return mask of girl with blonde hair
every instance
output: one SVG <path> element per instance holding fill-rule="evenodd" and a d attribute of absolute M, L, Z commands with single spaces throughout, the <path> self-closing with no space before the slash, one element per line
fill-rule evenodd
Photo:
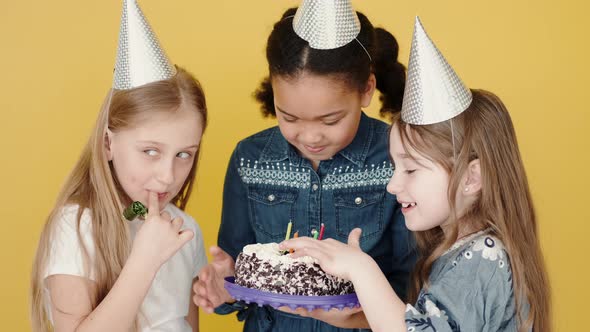
<path fill-rule="evenodd" d="M 206 262 L 201 231 L 193 219 L 184 212 L 194 184 L 201 138 L 207 122 L 205 97 L 198 81 L 184 69 L 173 66 L 168 60 L 134 0 L 125 1 L 113 89 L 109 92 L 87 144 L 62 189 L 42 231 L 32 271 L 32 331 L 128 331 L 132 329 L 143 331 L 198 331 L 198 309 L 190 300 L 192 284 L 200 269 Z M 147 216 L 123 216 L 124 208 L 134 202 L 140 202 L 148 206 Z"/>

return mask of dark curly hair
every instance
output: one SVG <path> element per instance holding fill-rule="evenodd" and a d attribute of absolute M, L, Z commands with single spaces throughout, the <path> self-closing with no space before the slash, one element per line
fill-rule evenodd
<path fill-rule="evenodd" d="M 275 111 L 273 92 L 270 77 L 275 76 L 283 76 L 293 79 L 305 72 L 321 75 L 330 75 L 346 83 L 350 88 L 359 91 L 364 90 L 371 73 L 375 75 L 377 88 L 381 93 L 382 106 L 380 112 L 382 116 L 390 116 L 399 111 L 401 107 L 406 74 L 404 65 L 398 62 L 398 44 L 394 36 L 382 28 L 375 28 L 363 13 L 357 12 L 361 26 L 361 30 L 357 38 L 371 55 L 372 61 L 368 57 L 365 51 L 357 42 L 351 42 L 344 46 L 335 49 L 321 50 L 311 48 L 307 42 L 299 37 L 293 30 L 292 21 L 297 8 L 290 8 L 283 14 L 281 19 L 275 25 L 268 39 L 266 53 L 270 75 L 264 79 L 253 95 L 261 104 L 261 109 L 264 116 L 276 116 Z"/>

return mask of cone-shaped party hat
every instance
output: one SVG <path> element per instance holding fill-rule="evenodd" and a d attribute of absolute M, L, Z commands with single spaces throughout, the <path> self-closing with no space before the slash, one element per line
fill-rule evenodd
<path fill-rule="evenodd" d="M 410 57 L 401 113 L 401 117 L 404 122 L 417 125 L 424 125 L 442 122 L 452 118 L 465 111 L 472 101 L 472 94 L 465 86 L 426 33 L 418 17 L 416 17 L 412 44 L 410 53 Z"/>
<path fill-rule="evenodd" d="M 119 36 L 119 40 L 113 86 L 114 89 L 124 90 L 133 88 L 153 82 L 168 79 L 172 77 L 176 74 L 176 69 L 170 62 L 138 5 L 136 0 L 124 0 Z"/>
<path fill-rule="evenodd" d="M 334 49 L 346 45 L 357 37 L 361 29 L 358 17 L 351 4 L 351 0 L 303 0 L 297 11 L 293 20 L 293 28 L 297 35 L 309 43 L 310 47 L 316 49 Z"/>

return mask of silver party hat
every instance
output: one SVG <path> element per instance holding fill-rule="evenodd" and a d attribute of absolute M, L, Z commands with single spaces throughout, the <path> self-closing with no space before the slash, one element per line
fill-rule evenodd
<path fill-rule="evenodd" d="M 297 35 L 309 43 L 310 47 L 316 49 L 334 49 L 346 45 L 357 37 L 361 29 L 358 17 L 351 4 L 350 0 L 303 0 L 297 11 L 293 20 L 293 29 Z"/>
<path fill-rule="evenodd" d="M 472 94 L 465 86 L 426 33 L 418 17 L 416 17 L 408 70 L 408 74 L 405 88 L 401 113 L 401 117 L 404 122 L 417 125 L 424 125 L 438 123 L 451 119 L 467 109 L 472 100 Z"/>
<path fill-rule="evenodd" d="M 113 88 L 121 90 L 130 89 L 153 82 L 167 79 L 173 77 L 176 73 L 176 69 L 170 62 L 138 5 L 136 0 L 124 0 L 119 37 L 119 41 L 115 69 Z"/>

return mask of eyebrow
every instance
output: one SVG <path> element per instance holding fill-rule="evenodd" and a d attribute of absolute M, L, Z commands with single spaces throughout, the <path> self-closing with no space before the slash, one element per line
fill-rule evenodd
<path fill-rule="evenodd" d="M 396 156 L 403 159 L 415 159 L 412 156 L 406 153 L 397 153 Z"/>
<path fill-rule="evenodd" d="M 410 159 L 417 162 L 424 161 L 425 159 L 418 157 L 416 157 L 406 153 L 397 153 L 396 156 L 402 159 Z"/>
<path fill-rule="evenodd" d="M 145 144 L 150 144 L 158 146 L 165 146 L 167 145 L 159 142 L 153 141 L 138 141 L 138 143 Z M 199 146 L 199 144 L 195 144 L 182 148 L 181 150 L 189 149 L 194 148 L 198 148 Z"/>
<path fill-rule="evenodd" d="M 316 119 L 320 119 L 325 118 L 343 113 L 345 110 L 343 109 L 341 110 L 336 111 L 326 114 L 316 117 Z M 285 111 L 279 107 L 275 105 L 278 111 L 292 117 L 297 118 L 299 118 L 298 117 L 289 113 Z"/>
<path fill-rule="evenodd" d="M 428 160 L 429 159 L 419 157 L 415 157 L 409 154 L 405 153 L 398 153 L 395 155 L 403 159 L 408 159 L 416 163 L 422 167 L 429 169 L 433 169 L 427 164 L 428 162 L 432 163 L 432 161 Z"/>

